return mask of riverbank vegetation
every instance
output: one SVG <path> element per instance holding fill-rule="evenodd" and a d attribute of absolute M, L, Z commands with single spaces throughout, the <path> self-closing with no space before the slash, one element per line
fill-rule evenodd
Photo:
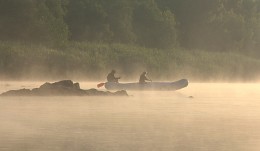
<path fill-rule="evenodd" d="M 32 45 L 17 43 L 11 43 L 7 42 L 0 44 L 1 78 L 8 79 L 48 79 L 71 78 L 93 80 L 105 80 L 105 76 L 112 69 L 117 69 L 123 80 L 138 80 L 139 74 L 144 70 L 148 71 L 151 78 L 161 80 L 172 80 L 182 78 L 186 78 L 196 80 L 213 81 L 211 80 L 237 81 L 239 80 L 252 81 L 258 78 L 259 74 L 260 64 L 260 59 L 233 52 L 214 52 L 202 50 L 189 51 L 178 48 L 179 49 L 155 49 L 119 44 L 105 44 L 83 43 L 70 43 L 60 49 L 56 49 L 38 45 Z"/>
<path fill-rule="evenodd" d="M 172 80 L 180 78 L 186 78 L 196 80 L 230 80 L 235 81 L 239 80 L 252 81 L 260 77 L 260 7 L 260 1 L 254 0 L 199 0 L 195 1 L 191 0 L 45 0 L 39 1 L 33 0 L 0 0 L 0 79 L 37 79 L 46 78 L 50 79 L 67 78 L 76 78 L 94 80 L 105 79 L 106 73 L 115 68 L 124 80 L 138 79 L 139 74 L 144 70 L 148 71 L 151 78 L 161 80 Z"/>

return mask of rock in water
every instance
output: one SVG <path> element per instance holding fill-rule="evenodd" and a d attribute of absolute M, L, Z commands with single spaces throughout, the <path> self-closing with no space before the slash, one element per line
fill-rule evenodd
<path fill-rule="evenodd" d="M 31 90 L 29 89 L 12 90 L 2 93 L 1 96 L 128 96 L 127 92 L 125 90 L 113 92 L 105 91 L 100 91 L 96 89 L 92 89 L 86 90 L 80 89 L 80 87 L 79 83 L 73 83 L 73 81 L 69 80 L 63 80 L 58 82 L 50 83 L 46 82 L 38 88 L 35 88 Z"/>
<path fill-rule="evenodd" d="M 2 93 L 1 96 L 28 96 L 32 95 L 32 91 L 29 89 L 21 89 L 17 90 L 12 90 Z"/>

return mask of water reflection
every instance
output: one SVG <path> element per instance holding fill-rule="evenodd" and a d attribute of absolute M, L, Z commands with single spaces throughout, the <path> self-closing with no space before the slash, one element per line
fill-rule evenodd
<path fill-rule="evenodd" d="M 51 150 L 98 151 L 102 150 L 111 151 L 142 151 L 146 150 L 153 151 L 170 151 L 174 150 L 179 151 L 206 151 L 213 150 L 222 151 L 226 150 L 247 151 L 258 151 L 260 148 L 260 93 L 260 89 L 259 84 L 201 84 L 191 83 L 188 87 L 177 92 L 128 92 L 133 96 L 129 97 L 8 97 L 0 98 L 0 150 L 15 150 L 24 151 Z M 20 83 L 13 82 L 9 82 L 7 87 L 6 83 L 1 83 L 1 92 L 14 88 L 19 88 L 23 87 L 28 88 L 38 87 L 41 83 L 24 82 Z M 81 88 L 87 88 L 95 86 L 95 83 L 82 83 Z M 188 98 L 192 96 L 195 98 Z"/>

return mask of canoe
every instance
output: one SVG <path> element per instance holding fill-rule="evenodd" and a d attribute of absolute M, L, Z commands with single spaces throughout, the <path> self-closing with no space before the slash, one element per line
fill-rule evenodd
<path fill-rule="evenodd" d="M 137 82 L 133 83 L 125 83 L 107 82 L 105 84 L 105 88 L 109 90 L 144 90 L 144 91 L 149 90 L 155 90 L 170 91 L 174 91 L 188 86 L 188 80 L 186 79 L 182 79 L 177 81 L 171 82 L 148 82 L 144 84 L 141 84 Z"/>

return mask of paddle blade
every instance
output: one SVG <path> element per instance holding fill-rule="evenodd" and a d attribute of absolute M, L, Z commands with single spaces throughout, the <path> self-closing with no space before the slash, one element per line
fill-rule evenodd
<path fill-rule="evenodd" d="M 105 83 L 100 83 L 98 84 L 97 85 L 98 89 L 99 88 L 105 85 Z"/>

